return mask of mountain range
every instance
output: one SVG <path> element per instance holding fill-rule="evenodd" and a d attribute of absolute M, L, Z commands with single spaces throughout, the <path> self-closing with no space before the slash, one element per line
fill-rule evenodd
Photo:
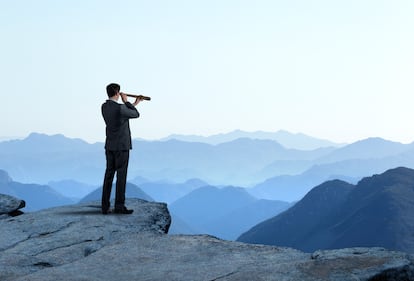
<path fill-rule="evenodd" d="M 331 179 L 340 179 L 353 183 L 370 174 L 381 173 L 388 169 L 400 166 L 414 168 L 414 144 L 403 144 L 376 138 L 370 138 L 343 146 L 322 147 L 312 150 L 289 149 L 275 141 L 266 139 L 240 138 L 231 141 L 213 145 L 207 143 L 182 141 L 174 139 L 163 141 L 152 141 L 134 140 L 129 164 L 128 181 L 137 184 L 157 200 L 171 203 L 194 189 L 189 185 L 183 184 L 192 179 L 197 179 L 203 183 L 193 187 L 199 187 L 205 183 L 216 186 L 234 185 L 248 187 L 248 191 L 256 198 L 294 202 L 299 200 L 314 186 Z M 53 185 L 58 189 L 67 181 L 81 185 L 89 191 L 101 185 L 105 168 L 104 143 L 91 144 L 79 139 L 72 139 L 59 135 L 50 136 L 33 132 L 25 139 L 0 142 L 0 169 L 6 170 L 16 182 Z M 78 198 L 86 194 L 77 194 L 74 187 L 70 192 L 63 192 L 66 196 Z"/>
<path fill-rule="evenodd" d="M 129 174 L 132 178 L 140 176 L 152 181 L 166 180 L 176 182 L 183 182 L 192 178 L 198 178 L 213 185 L 239 184 L 244 186 L 264 180 L 261 173 L 262 169 L 276 160 L 290 160 L 294 161 L 315 160 L 331 152 L 335 148 L 322 148 L 310 151 L 287 149 L 273 140 L 257 140 L 245 138 L 215 145 L 174 140 L 164 141 L 150 141 L 134 140 L 130 160 Z M 49 136 L 44 134 L 32 133 L 26 139 L 0 142 L 0 168 L 7 170 L 13 178 L 21 182 L 46 184 L 51 181 L 73 180 L 91 185 L 97 185 L 101 183 L 105 168 L 104 143 L 98 143 L 91 144 L 78 139 L 70 139 L 60 135 Z"/>
<path fill-rule="evenodd" d="M 326 140 L 313 137 L 300 133 L 291 133 L 284 130 L 280 130 L 276 132 L 266 132 L 262 131 L 248 132 L 239 130 L 235 130 L 230 132 L 221 134 L 217 134 L 209 136 L 189 135 L 184 135 L 174 134 L 160 140 L 165 141 L 173 139 L 188 142 L 198 142 L 216 145 L 221 143 L 230 142 L 240 138 L 245 138 L 261 140 L 273 140 L 288 148 L 302 150 L 312 150 L 323 147 L 339 147 L 346 144 L 340 143 L 336 143 Z"/>
<path fill-rule="evenodd" d="M 319 249 L 331 249 L 349 247 L 383 247 L 393 250 L 399 250 L 414 253 L 414 217 L 414 169 L 399 167 L 380 174 L 364 178 L 354 185 L 338 180 L 328 181 L 314 188 L 301 200 L 291 208 L 286 211 L 255 226 L 240 236 L 237 240 L 244 242 L 292 247 L 309 252 Z"/>
<path fill-rule="evenodd" d="M 397 154 L 390 154 L 383 151 L 375 152 L 371 145 L 371 139 L 367 139 L 365 142 L 361 143 L 361 151 L 368 150 L 372 158 L 365 157 L 358 158 L 354 155 L 351 159 L 328 163 L 319 164 L 315 164 L 304 172 L 297 175 L 289 175 L 277 176 L 269 178 L 263 182 L 256 185 L 248 191 L 257 198 L 275 199 L 289 201 L 295 201 L 299 200 L 313 187 L 318 184 L 331 179 L 341 179 L 351 183 L 356 183 L 366 175 L 377 174 L 381 173 L 389 169 L 401 166 L 410 168 L 414 168 L 414 150 L 411 144 L 407 145 L 399 144 L 399 149 L 395 151 Z M 368 155 L 366 151 L 362 154 Z"/>

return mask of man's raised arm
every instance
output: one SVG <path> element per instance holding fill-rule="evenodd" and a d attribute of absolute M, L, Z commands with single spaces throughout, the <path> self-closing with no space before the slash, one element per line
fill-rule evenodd
<path fill-rule="evenodd" d="M 137 118 L 139 117 L 139 113 L 135 107 L 140 101 L 137 97 L 136 102 L 135 100 L 134 105 L 129 102 L 128 103 L 127 97 L 124 93 L 120 93 L 122 100 L 124 103 L 124 105 L 121 105 L 121 115 L 128 118 Z M 138 99 L 138 103 L 137 101 Z"/>

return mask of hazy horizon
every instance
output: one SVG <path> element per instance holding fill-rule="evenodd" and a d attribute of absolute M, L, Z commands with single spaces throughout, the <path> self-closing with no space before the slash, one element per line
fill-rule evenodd
<path fill-rule="evenodd" d="M 155 141 L 164 139 L 168 138 L 172 136 L 178 136 L 197 137 L 206 138 L 238 132 L 248 133 L 252 134 L 257 133 L 269 133 L 286 132 L 294 135 L 298 135 L 302 134 L 312 138 L 317 138 L 315 139 L 323 140 L 335 143 L 335 142 L 330 140 L 304 134 L 300 132 L 294 133 L 287 130 L 283 130 L 283 129 L 272 132 L 268 131 L 263 131 L 259 130 L 253 131 L 248 131 L 237 129 L 221 133 L 205 135 L 201 134 L 184 134 L 172 133 L 158 138 L 154 138 L 150 139 L 151 138 L 137 137 L 132 137 L 132 139 L 141 139 L 151 141 Z M 23 136 L 4 136 L 0 135 L 0 141 L 3 141 L 19 139 L 24 139 L 33 133 L 38 134 L 44 134 L 49 136 L 58 135 L 62 135 L 68 138 L 78 138 L 90 143 L 90 141 L 81 137 L 72 137 L 67 135 L 63 133 L 55 132 L 57 133 L 48 133 L 33 131 Z M 96 140 L 96 142 L 102 142 L 106 141 L 104 135 L 101 140 Z"/>
<path fill-rule="evenodd" d="M 140 119 L 131 121 L 132 138 L 159 139 L 174 134 L 207 136 L 238 130 L 275 132 L 282 129 L 340 143 L 349 143 L 369 137 L 379 137 L 389 140 L 405 143 L 414 141 L 414 128 L 409 121 L 414 119 L 412 104 L 414 65 L 414 37 L 410 36 L 414 27 L 414 2 L 401 0 L 393 1 L 330 1 L 324 0 L 310 1 L 217 1 L 123 1 L 119 3 L 95 0 L 62 2 L 43 0 L 31 2 L 7 1 L 2 4 L 0 23 L 2 67 L 0 71 L 0 80 L 6 92 L 3 97 L 6 105 L 0 113 L 1 136 L 26 136 L 31 132 L 58 134 L 94 142 L 104 140 L 104 125 L 99 108 L 106 98 L 105 87 L 110 82 L 120 82 L 122 91 L 150 95 L 153 100 L 137 105 L 141 115 Z"/>
<path fill-rule="evenodd" d="M 249 134 L 262 133 L 267 133 L 274 134 L 280 132 L 285 132 L 294 135 L 301 135 L 321 141 L 331 142 L 333 144 L 342 146 L 343 145 L 348 145 L 356 142 L 361 141 L 372 138 L 378 138 L 383 139 L 387 141 L 395 142 L 403 144 L 409 144 L 414 143 L 414 140 L 405 142 L 396 141 L 378 136 L 369 136 L 365 138 L 357 139 L 351 142 L 343 142 L 339 143 L 329 139 L 318 137 L 319 136 L 308 135 L 301 132 L 291 132 L 283 129 L 271 132 L 258 130 L 254 131 L 248 131 L 237 129 L 234 130 L 215 134 L 206 135 L 188 134 L 181 134 L 173 133 L 157 138 L 132 137 L 133 140 L 156 141 L 161 141 L 175 136 L 186 137 L 191 137 L 204 138 L 206 139 L 223 135 L 227 135 L 236 132 L 240 132 Z M 105 143 L 105 138 L 103 137 L 99 140 L 95 140 L 91 141 L 87 139 L 77 136 L 74 137 L 66 135 L 67 134 L 57 132 L 55 133 L 50 133 L 38 132 L 34 131 L 22 136 L 4 136 L 0 135 L 0 142 L 14 140 L 22 140 L 28 137 L 32 134 L 43 134 L 48 136 L 61 135 L 67 138 L 72 139 L 80 139 L 86 142 L 91 144 L 99 142 L 100 143 Z M 264 137 L 259 139 L 265 139 Z"/>

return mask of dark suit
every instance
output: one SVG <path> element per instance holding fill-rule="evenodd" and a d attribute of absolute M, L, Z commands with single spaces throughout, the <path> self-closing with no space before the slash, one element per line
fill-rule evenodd
<path fill-rule="evenodd" d="M 109 209 L 110 205 L 110 198 L 113 180 L 116 171 L 117 177 L 116 184 L 115 209 L 121 209 L 124 207 L 125 199 L 125 190 L 129 157 L 129 150 L 132 149 L 132 144 L 129 123 L 129 119 L 139 117 L 139 113 L 135 107 L 130 103 L 120 104 L 112 100 L 107 100 L 102 106 L 102 114 L 106 124 L 106 139 L 105 143 L 106 165 L 106 169 L 104 179 L 102 197 L 102 210 L 105 211 Z"/>

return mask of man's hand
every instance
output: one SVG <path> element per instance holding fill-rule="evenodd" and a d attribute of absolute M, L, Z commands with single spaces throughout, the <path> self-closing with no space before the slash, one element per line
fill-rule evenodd
<path fill-rule="evenodd" d="M 127 101 L 127 95 L 125 93 L 121 92 L 119 93 L 123 102 L 126 103 Z"/>
<path fill-rule="evenodd" d="M 138 96 L 133 104 L 134 106 L 139 105 L 137 104 L 143 100 L 142 96 Z"/>

